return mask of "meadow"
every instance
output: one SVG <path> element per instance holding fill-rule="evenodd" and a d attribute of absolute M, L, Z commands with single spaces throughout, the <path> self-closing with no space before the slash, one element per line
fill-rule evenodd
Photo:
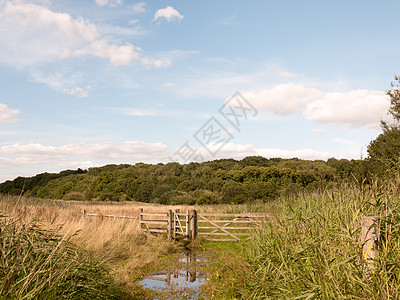
<path fill-rule="evenodd" d="M 399 199 L 400 179 L 395 178 L 388 181 L 380 181 L 344 183 L 329 188 L 310 191 L 302 191 L 284 195 L 275 201 L 263 202 L 251 202 L 241 205 L 171 206 L 126 202 L 122 203 L 49 200 L 11 196 L 2 196 L 0 202 L 0 212 L 14 220 L 20 220 L 21 224 L 37 224 L 40 229 L 58 233 L 66 240 L 70 241 L 77 250 L 86 253 L 96 260 L 98 265 L 100 285 L 114 287 L 108 289 L 112 295 L 99 295 L 99 298 L 140 299 L 151 299 L 155 296 L 139 287 L 134 283 L 147 273 L 162 269 L 170 263 L 171 258 L 185 246 L 213 254 L 212 263 L 206 267 L 208 282 L 201 294 L 204 299 L 400 299 L 400 203 Z M 135 220 L 82 217 L 82 210 L 93 213 L 137 216 L 140 206 L 149 212 L 164 211 L 168 209 L 196 209 L 203 212 L 268 212 L 272 215 L 255 234 L 251 241 L 221 243 L 196 241 L 192 244 L 170 241 L 163 236 L 150 235 L 142 231 Z M 371 271 L 362 257 L 362 245 L 360 240 L 361 218 L 365 215 L 379 216 L 381 237 L 379 244 L 379 254 Z"/>

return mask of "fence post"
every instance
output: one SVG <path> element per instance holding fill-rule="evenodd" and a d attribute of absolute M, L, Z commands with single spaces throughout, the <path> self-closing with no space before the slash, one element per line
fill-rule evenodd
<path fill-rule="evenodd" d="M 191 211 L 187 210 L 186 219 L 186 238 L 189 239 L 190 239 L 190 223 L 189 225 L 190 221 L 190 212 Z"/>
<path fill-rule="evenodd" d="M 361 222 L 361 236 L 362 252 L 363 258 L 366 263 L 368 268 L 371 269 L 373 268 L 374 260 L 378 255 L 379 228 L 379 218 L 372 216 L 363 216 Z"/>
<path fill-rule="evenodd" d="M 142 225 L 143 216 L 142 214 L 143 212 L 143 208 L 139 208 L 139 213 L 138 218 L 139 224 L 139 228 L 140 228 L 144 227 Z"/>
<path fill-rule="evenodd" d="M 191 213 L 191 222 L 190 226 L 191 234 L 191 240 L 194 240 L 196 238 L 197 234 L 197 212 L 196 210 L 192 210 Z"/>
<path fill-rule="evenodd" d="M 167 221 L 168 219 L 167 228 L 167 235 L 168 239 L 172 239 L 174 237 L 175 239 L 174 233 L 173 235 L 174 228 L 173 223 L 174 214 L 173 216 L 172 210 L 168 210 L 167 216 L 168 214 Z"/>
<path fill-rule="evenodd" d="M 83 213 L 82 216 L 84 220 L 86 217 L 86 210 L 83 210 Z"/>
<path fill-rule="evenodd" d="M 180 213 L 180 209 L 175 209 L 175 213 L 173 219 L 173 239 L 176 239 L 177 237 L 176 230 L 177 232 L 177 225 L 179 225 L 178 221 L 179 219 L 179 215 L 178 214 Z M 178 220 L 177 219 L 178 217 Z"/>

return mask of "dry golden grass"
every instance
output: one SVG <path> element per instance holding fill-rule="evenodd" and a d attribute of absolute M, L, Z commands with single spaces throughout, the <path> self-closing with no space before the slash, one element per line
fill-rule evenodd
<path fill-rule="evenodd" d="M 179 247 L 177 243 L 168 240 L 163 236 L 156 236 L 148 234 L 139 228 L 137 220 L 133 219 L 107 218 L 83 216 L 83 209 L 90 213 L 132 216 L 138 216 L 139 208 L 144 208 L 145 212 L 165 212 L 169 209 L 180 209 L 184 211 L 194 208 L 182 206 L 177 207 L 146 205 L 139 203 L 97 203 L 89 202 L 85 203 L 71 201 L 49 200 L 44 199 L 7 196 L 0 196 L 0 213 L 18 218 L 24 223 L 28 223 L 34 220 L 38 220 L 43 228 L 56 230 L 65 235 L 71 237 L 71 241 L 81 248 L 85 249 L 101 259 L 106 261 L 117 282 L 131 289 L 140 276 L 163 267 L 166 262 L 166 257 L 178 251 Z"/>
<path fill-rule="evenodd" d="M 142 276 L 150 272 L 161 270 L 166 266 L 171 255 L 177 252 L 181 246 L 175 242 L 167 240 L 165 236 L 157 236 L 146 233 L 140 229 L 136 219 L 129 219 L 83 216 L 83 212 L 107 215 L 138 216 L 139 209 L 143 208 L 146 213 L 157 212 L 165 213 L 169 209 L 174 210 L 178 209 L 182 212 L 195 209 L 199 212 L 218 212 L 233 213 L 259 211 L 265 211 L 266 207 L 263 203 L 248 205 L 228 205 L 198 206 L 172 206 L 131 202 L 116 203 L 104 202 L 87 202 L 52 200 L 28 197 L 0 196 L 0 213 L 18 218 L 24 223 L 28 223 L 34 220 L 38 220 L 43 228 L 56 230 L 70 238 L 79 247 L 90 252 L 95 256 L 106 261 L 117 283 L 125 287 L 127 291 L 134 291 L 139 289 L 134 283 Z"/>

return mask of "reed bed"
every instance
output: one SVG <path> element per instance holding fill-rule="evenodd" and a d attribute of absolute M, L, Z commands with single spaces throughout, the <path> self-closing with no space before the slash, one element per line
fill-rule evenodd
<path fill-rule="evenodd" d="M 236 278 L 236 297 L 246 299 L 400 299 L 400 207 L 399 194 L 400 180 L 396 179 L 389 182 L 379 183 L 375 182 L 368 186 L 363 184 L 342 186 L 336 188 L 315 193 L 299 194 L 286 197 L 275 208 L 275 216 L 271 222 L 266 222 L 263 228 L 254 238 L 248 248 L 247 254 L 248 268 L 247 272 Z M 372 267 L 368 267 L 362 256 L 362 247 L 360 239 L 361 219 L 364 214 L 380 217 L 380 233 L 379 254 Z"/>
<path fill-rule="evenodd" d="M 41 229 L 35 221 L 25 225 L 17 219 L 1 216 L 0 221 L 0 299 L 55 299 L 59 297 L 71 299 L 117 299 L 120 295 L 114 287 L 112 279 L 102 264 L 87 254 L 79 250 L 70 243 L 68 238 L 62 237 L 55 232 Z"/>

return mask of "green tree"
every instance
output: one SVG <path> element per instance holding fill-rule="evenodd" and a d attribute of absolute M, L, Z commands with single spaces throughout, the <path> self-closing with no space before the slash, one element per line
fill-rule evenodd
<path fill-rule="evenodd" d="M 383 132 L 374 140 L 369 145 L 367 150 L 369 155 L 368 160 L 371 170 L 380 173 L 394 168 L 398 168 L 400 160 L 400 76 L 395 75 L 395 79 L 391 84 L 391 89 L 386 92 L 390 99 L 390 107 L 388 112 L 393 118 L 392 124 L 381 120 L 381 127 Z"/>

